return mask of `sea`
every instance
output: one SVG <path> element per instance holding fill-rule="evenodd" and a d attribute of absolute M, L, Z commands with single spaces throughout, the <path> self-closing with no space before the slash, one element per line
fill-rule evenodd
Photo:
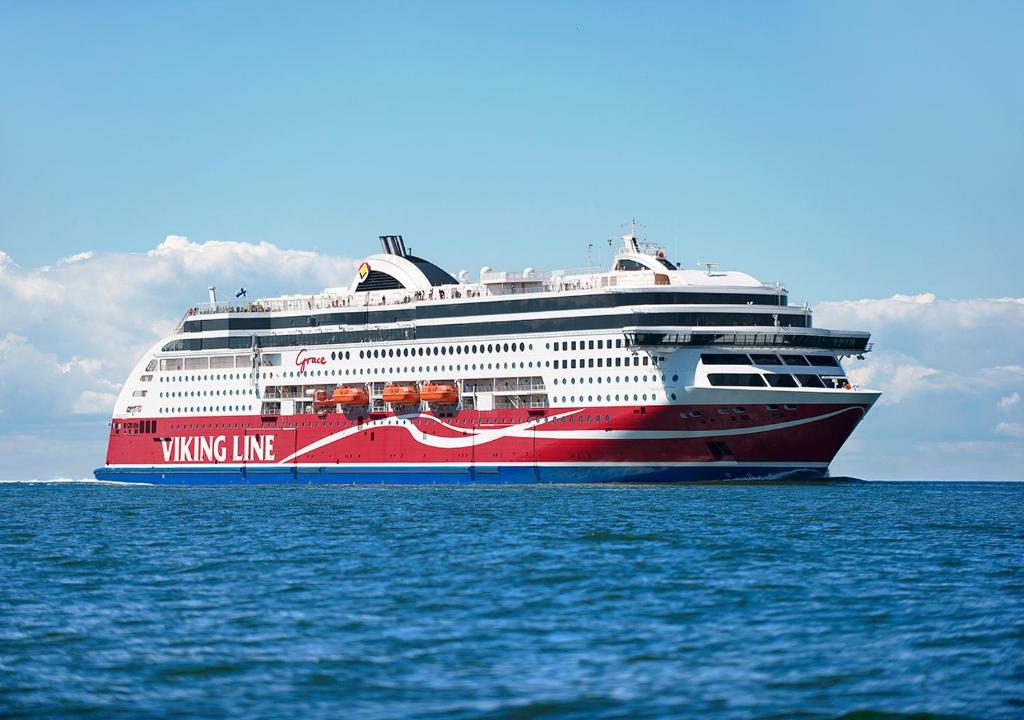
<path fill-rule="evenodd" d="M 0 485 L 0 716 L 11 718 L 682 718 L 1024 718 L 1024 483 L 871 483 L 767 485 L 167 488 L 78 483 L 11 483 Z"/>

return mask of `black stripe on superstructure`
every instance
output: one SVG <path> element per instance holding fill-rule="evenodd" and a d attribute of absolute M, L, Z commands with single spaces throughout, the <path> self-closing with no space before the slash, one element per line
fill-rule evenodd
<path fill-rule="evenodd" d="M 416 319 L 457 318 L 455 317 L 536 312 L 550 312 L 592 309 L 603 309 L 633 305 L 712 305 L 716 304 L 786 306 L 787 300 L 786 295 L 770 294 L 685 292 L 654 292 L 614 293 L 494 300 L 482 302 L 471 302 L 423 305 L 417 308 Z"/>
<path fill-rule="evenodd" d="M 233 314 L 225 318 L 187 320 L 184 325 L 184 332 L 220 331 L 227 330 L 257 330 L 302 328 L 326 325 L 373 325 L 412 321 L 416 318 L 414 308 L 393 306 L 380 309 L 360 309 L 345 311 L 330 311 L 309 315 L 250 315 L 245 313 Z"/>
<path fill-rule="evenodd" d="M 449 319 L 518 313 L 553 312 L 592 309 L 605 309 L 634 305 L 717 305 L 787 306 L 787 296 L 782 294 L 724 293 L 692 292 L 637 292 L 633 293 L 601 293 L 585 295 L 514 299 L 422 305 L 415 307 L 388 306 L 340 312 L 332 310 L 306 315 L 267 315 L 249 316 L 244 313 L 234 314 L 226 318 L 187 320 L 184 325 L 184 332 L 301 328 L 335 324 L 346 325 L 378 324 L 426 319 Z"/>
<path fill-rule="evenodd" d="M 310 345 L 397 341 L 402 340 L 424 340 L 536 333 L 554 333 L 567 334 L 589 330 L 608 330 L 634 326 L 673 326 L 692 327 L 711 326 L 770 327 L 775 325 L 775 316 L 768 314 L 738 313 L 628 313 L 565 317 L 541 318 L 534 319 L 404 327 L 312 333 L 257 336 L 261 347 L 284 347 Z M 175 340 L 163 347 L 164 351 L 220 349 L 244 349 L 251 345 L 251 336 L 196 338 Z M 810 327 L 810 317 L 803 314 L 781 314 L 777 315 L 779 327 Z"/>

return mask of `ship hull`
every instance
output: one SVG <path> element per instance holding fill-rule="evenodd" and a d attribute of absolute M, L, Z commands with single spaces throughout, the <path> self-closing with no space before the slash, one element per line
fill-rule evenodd
<path fill-rule="evenodd" d="M 567 466 L 523 466 L 507 465 L 463 467 L 451 466 L 334 466 L 316 465 L 293 468 L 183 467 L 99 468 L 94 472 L 99 481 L 159 485 L 468 485 L 640 483 L 644 484 L 756 480 L 777 481 L 819 480 L 828 477 L 828 466 L 811 467 L 804 465 L 785 466 L 727 463 L 712 464 L 638 465 L 612 467 L 579 465 Z"/>
<path fill-rule="evenodd" d="M 448 415 L 419 412 L 360 415 L 333 413 L 324 416 L 164 418 L 152 423 L 152 432 L 111 433 L 107 464 L 94 472 L 99 481 L 178 485 L 347 484 L 399 484 L 666 483 L 764 479 L 771 480 L 818 479 L 827 477 L 829 463 L 871 405 L 867 404 L 810 404 L 782 407 L 662 406 L 557 408 L 538 410 L 460 411 Z"/>

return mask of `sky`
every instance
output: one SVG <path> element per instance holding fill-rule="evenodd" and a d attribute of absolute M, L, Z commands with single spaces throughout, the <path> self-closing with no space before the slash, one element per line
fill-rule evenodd
<path fill-rule="evenodd" d="M 0 451 L 7 460 L 0 477 L 84 477 L 102 461 L 109 406 L 135 357 L 173 326 L 188 303 L 205 299 L 207 285 L 246 285 L 254 295 L 306 291 L 348 283 L 355 260 L 378 249 L 377 235 L 400 233 L 415 251 L 452 270 L 584 267 L 590 243 L 597 262 L 609 260 L 607 240 L 634 218 L 685 267 L 710 260 L 789 287 L 792 301 L 812 303 L 817 325 L 872 330 L 876 351 L 848 367 L 852 376 L 886 393 L 834 463 L 833 471 L 878 479 L 998 479 L 1024 476 L 1024 249 L 1024 5 L 1018 2 L 540 3 L 22 3 L 0 0 Z"/>

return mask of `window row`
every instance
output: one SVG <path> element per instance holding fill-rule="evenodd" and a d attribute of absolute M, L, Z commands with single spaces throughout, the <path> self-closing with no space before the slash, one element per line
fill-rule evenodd
<path fill-rule="evenodd" d="M 577 384 L 577 378 L 553 378 L 553 385 L 573 385 Z M 639 376 L 635 375 L 631 380 L 636 384 L 648 382 L 648 375 Z M 610 376 L 604 377 L 596 376 L 596 383 L 600 384 L 604 381 L 611 385 L 614 379 Z M 579 378 L 579 385 L 595 383 L 595 376 L 585 378 Z M 615 376 L 614 383 L 626 382 L 630 382 L 630 376 Z M 649 380 L 656 383 L 659 379 L 659 376 L 653 374 Z"/>
<path fill-rule="evenodd" d="M 114 434 L 138 435 L 141 434 L 151 434 L 157 432 L 157 424 L 155 420 L 135 420 L 133 421 L 115 421 L 111 423 L 111 429 Z"/>
<path fill-rule="evenodd" d="M 174 414 L 184 412 L 190 413 L 201 412 L 236 412 L 253 411 L 253 406 L 235 405 L 229 406 L 201 406 L 177 408 L 161 408 L 158 412 L 166 414 Z"/>
<path fill-rule="evenodd" d="M 573 404 L 580 402 L 629 402 L 631 398 L 636 402 L 649 400 L 656 403 L 658 397 L 656 393 L 635 393 L 631 396 L 628 392 L 624 394 L 592 395 L 585 396 L 567 395 L 553 397 L 552 403 Z"/>
<path fill-rule="evenodd" d="M 545 343 L 545 349 L 552 349 L 555 351 L 572 351 L 588 349 L 593 350 L 612 349 L 613 347 L 618 349 L 623 347 L 623 339 L 619 338 L 614 340 L 610 339 L 606 340 L 602 339 L 585 341 L 564 341 L 552 343 Z"/>
<path fill-rule="evenodd" d="M 230 395 L 251 395 L 255 394 L 255 390 L 250 387 L 245 389 L 207 390 L 179 391 L 161 392 L 159 396 L 168 398 L 181 397 L 196 397 Z"/>
<path fill-rule="evenodd" d="M 812 355 L 768 354 L 714 353 L 701 353 L 701 362 L 706 365 L 751 365 L 790 366 L 841 367 L 839 361 L 833 356 Z"/>
<path fill-rule="evenodd" d="M 680 327 L 787 327 L 810 328 L 810 316 L 803 313 L 770 314 L 752 313 L 633 312 L 629 313 L 611 313 L 583 316 L 538 318 L 521 320 L 437 324 L 433 325 L 372 328 L 354 330 L 272 335 L 248 335 L 176 339 L 164 345 L 162 350 L 166 352 L 192 351 L 229 348 L 248 349 L 254 336 L 259 347 L 295 347 L 320 345 L 438 340 L 485 336 L 515 336 L 549 333 L 567 336 L 586 331 L 617 331 L 627 326 Z"/>
<path fill-rule="evenodd" d="M 712 386 L 742 387 L 757 387 L 794 388 L 798 387 L 809 388 L 816 388 L 851 389 L 846 377 L 824 377 L 814 374 L 775 374 L 763 375 L 755 373 L 710 373 L 707 378 Z"/>
<path fill-rule="evenodd" d="M 632 355 L 632 363 L 630 357 L 600 358 L 570 359 L 554 360 L 554 369 L 562 369 L 591 368 L 612 367 L 647 366 L 651 364 L 651 357 L 647 355 Z"/>
<path fill-rule="evenodd" d="M 252 380 L 252 373 L 226 373 L 224 374 L 194 375 L 190 376 L 174 376 L 160 377 L 158 381 L 167 383 L 178 382 L 190 382 L 211 381 L 234 380 Z"/>
<path fill-rule="evenodd" d="M 521 342 L 514 343 L 503 343 L 475 344 L 422 347 L 412 347 L 379 349 L 359 351 L 359 359 L 394 357 L 453 355 L 504 352 L 511 352 L 532 350 L 534 345 Z M 345 359 L 348 359 L 349 353 L 345 351 Z M 331 356 L 334 360 L 336 354 L 332 352 Z M 341 359 L 339 352 L 337 359 Z"/>

